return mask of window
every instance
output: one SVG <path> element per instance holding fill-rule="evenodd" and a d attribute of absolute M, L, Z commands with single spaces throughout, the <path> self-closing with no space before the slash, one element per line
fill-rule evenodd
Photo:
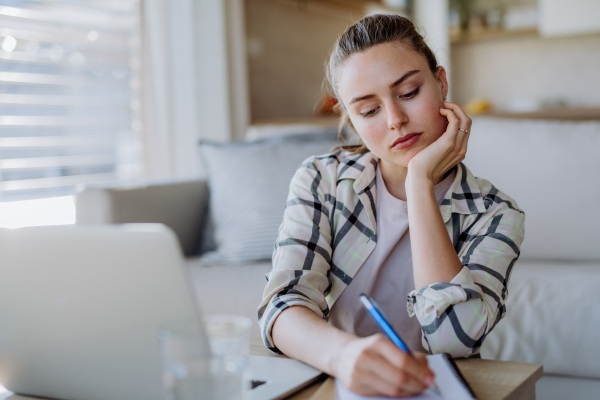
<path fill-rule="evenodd" d="M 139 149 L 141 124 L 140 83 L 139 71 L 140 65 L 140 21 L 139 0 L 0 0 L 0 202 L 7 202 L 73 195 L 75 185 L 82 183 L 95 183 L 137 178 L 141 171 Z"/>

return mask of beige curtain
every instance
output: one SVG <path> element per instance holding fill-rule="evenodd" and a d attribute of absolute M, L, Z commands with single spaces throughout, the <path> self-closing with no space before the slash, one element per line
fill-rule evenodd
<path fill-rule="evenodd" d="M 247 103 L 238 99 L 232 103 L 231 80 L 242 92 L 242 99 L 247 97 L 245 86 L 245 48 L 243 44 L 243 29 L 239 29 L 243 13 L 242 0 L 143 0 L 143 101 L 144 105 L 143 148 L 146 178 L 184 178 L 202 176 L 204 172 L 197 150 L 198 139 L 226 141 L 234 137 L 233 130 L 244 132 L 247 119 Z M 229 29 L 229 21 L 236 22 L 235 28 Z M 230 68 L 230 58 L 235 64 L 235 68 Z"/>

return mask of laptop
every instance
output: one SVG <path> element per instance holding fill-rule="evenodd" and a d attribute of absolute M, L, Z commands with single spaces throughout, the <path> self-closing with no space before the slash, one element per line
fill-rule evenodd
<path fill-rule="evenodd" d="M 8 390 L 20 394 L 59 399 L 116 400 L 163 400 L 162 373 L 157 335 L 158 329 L 168 321 L 200 317 L 176 236 L 169 228 L 160 224 L 128 224 L 124 225 L 46 227 L 14 229 L 0 229 L 0 381 Z M 251 356 L 250 362 L 256 387 L 249 393 L 252 400 L 277 399 L 286 396 L 318 379 L 322 372 L 295 360 L 271 357 Z"/>

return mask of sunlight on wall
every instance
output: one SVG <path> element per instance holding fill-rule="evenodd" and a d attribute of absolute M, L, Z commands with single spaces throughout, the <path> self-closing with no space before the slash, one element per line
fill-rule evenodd
<path fill-rule="evenodd" d="M 22 201 L 0 203 L 0 228 L 17 228 L 31 226 L 64 225 L 75 223 L 75 209 L 74 196 L 59 197 Z"/>

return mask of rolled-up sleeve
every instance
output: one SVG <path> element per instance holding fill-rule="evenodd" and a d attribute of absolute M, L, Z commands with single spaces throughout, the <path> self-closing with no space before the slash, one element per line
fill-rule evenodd
<path fill-rule="evenodd" d="M 272 351 L 279 352 L 272 339 L 272 329 L 275 321 L 282 311 L 292 306 L 302 306 L 308 308 L 321 318 L 327 319 L 329 309 L 324 295 L 330 286 L 328 278 L 332 251 L 331 246 L 331 228 L 328 211 L 324 200 L 326 196 L 325 189 L 326 183 L 318 170 L 309 159 L 298 169 L 291 182 L 283 221 L 280 227 L 273 255 L 273 270 L 267 274 L 267 282 L 258 311 L 258 317 L 263 342 Z"/>
<path fill-rule="evenodd" d="M 513 267 L 520 254 L 520 247 L 524 237 L 524 213 L 509 203 L 496 204 L 480 217 L 485 222 L 474 232 L 464 232 L 465 242 L 458 255 L 464 268 L 448 283 L 435 283 L 409 293 L 407 306 L 410 317 L 416 316 L 422 328 L 423 344 L 427 351 L 434 354 L 446 352 L 455 357 L 463 357 L 478 353 L 485 338 L 506 313 L 505 302 L 508 294 L 507 287 Z"/>

